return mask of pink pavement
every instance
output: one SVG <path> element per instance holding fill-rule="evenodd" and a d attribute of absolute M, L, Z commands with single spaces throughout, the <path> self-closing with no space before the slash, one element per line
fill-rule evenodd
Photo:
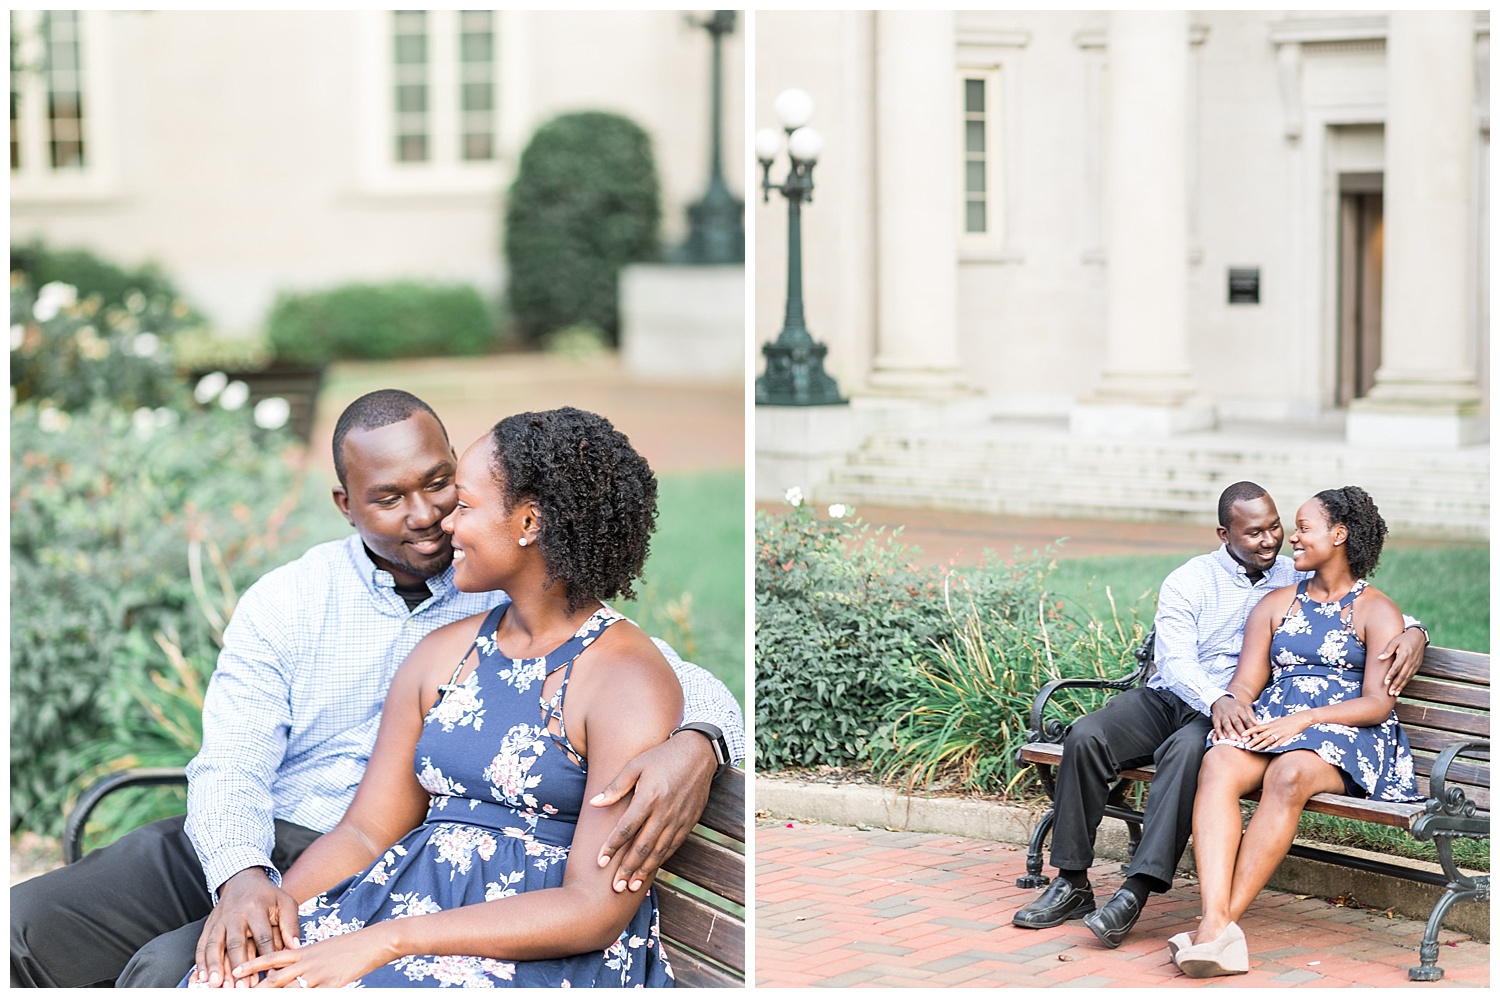
<path fill-rule="evenodd" d="M 1241 923 L 1249 941 L 1251 969 L 1246 975 L 1206 980 L 1187 979 L 1169 960 L 1165 939 L 1194 925 L 1198 909 L 1197 885 L 1181 883 L 1150 901 L 1133 931 L 1119 949 L 1105 949 L 1078 920 L 1043 931 L 1012 927 L 1011 915 L 1038 892 L 1014 887 L 1024 869 L 1024 847 L 945 835 L 869 830 L 764 819 L 756 827 L 755 981 L 758 987 L 951 987 L 955 986 L 1104 987 L 1488 987 L 1489 946 L 1445 930 L 1440 961 L 1446 977 L 1435 985 L 1413 985 L 1405 972 L 1416 964 L 1423 923 L 1367 910 L 1332 906 L 1325 900 L 1266 890 Z M 1120 884 L 1117 864 L 1094 867 L 1095 893 L 1102 904 Z"/>

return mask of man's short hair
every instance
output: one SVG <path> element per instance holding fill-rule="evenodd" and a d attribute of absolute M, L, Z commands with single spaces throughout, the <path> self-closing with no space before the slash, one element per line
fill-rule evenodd
<path fill-rule="evenodd" d="M 1266 490 L 1253 482 L 1241 481 L 1228 486 L 1222 493 L 1218 502 L 1218 524 L 1228 530 L 1233 506 L 1237 502 L 1254 500 L 1267 495 Z"/>
<path fill-rule="evenodd" d="M 404 421 L 420 410 L 432 416 L 447 440 L 446 430 L 435 412 L 424 401 L 405 391 L 393 389 L 383 389 L 368 393 L 355 400 L 342 412 L 335 426 L 332 443 L 334 467 L 341 486 L 346 486 L 346 468 L 343 449 L 345 439 L 351 431 L 376 429 Z"/>

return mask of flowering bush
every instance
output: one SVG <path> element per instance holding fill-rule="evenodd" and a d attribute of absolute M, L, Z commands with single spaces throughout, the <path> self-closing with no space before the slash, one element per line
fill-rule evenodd
<path fill-rule="evenodd" d="M 183 403 L 170 347 L 172 337 L 183 327 L 192 313 L 182 301 L 160 297 L 150 298 L 138 291 L 130 293 L 123 304 L 107 305 L 97 296 L 80 298 L 75 287 L 55 281 L 34 289 L 23 274 L 11 274 L 11 382 L 15 402 L 47 400 L 52 407 L 67 412 L 79 411 L 101 397 L 127 409 L 179 406 Z"/>
<path fill-rule="evenodd" d="M 953 639 L 958 624 L 949 604 L 959 593 L 1005 617 L 1018 615 L 1039 591 L 1044 568 L 1035 562 L 991 563 L 969 570 L 917 568 L 896 534 L 886 534 L 851 516 L 846 506 L 839 517 L 822 518 L 796 488 L 786 495 L 791 511 L 777 515 L 757 513 L 755 577 L 756 634 L 755 653 L 757 766 L 769 769 L 827 764 L 866 765 L 878 732 L 898 717 L 897 704 L 909 697 L 924 665 L 935 659 L 938 646 Z"/>
<path fill-rule="evenodd" d="M 235 592 L 308 541 L 286 522 L 302 491 L 298 469 L 282 457 L 291 438 L 254 428 L 246 413 L 221 409 L 118 409 L 100 400 L 74 413 L 49 404 L 22 403 L 11 413 L 11 824 L 54 835 L 62 822 L 61 803 L 88 763 L 80 747 L 124 730 L 136 737 L 149 723 L 131 689 L 169 662 L 157 635 L 165 637 L 206 676 L 216 656 L 215 627 L 198 608 L 207 593 Z M 221 552 L 221 567 L 194 571 L 188 560 L 191 543 Z M 314 529 L 330 537 L 342 525 L 330 511 Z"/>

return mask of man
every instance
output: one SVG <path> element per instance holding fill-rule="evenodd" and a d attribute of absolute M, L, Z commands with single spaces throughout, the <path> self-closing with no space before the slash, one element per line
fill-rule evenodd
<path fill-rule="evenodd" d="M 1170 574 L 1161 586 L 1155 623 L 1155 671 L 1147 685 L 1115 694 L 1104 707 L 1076 721 L 1066 733 L 1055 785 L 1051 861 L 1060 874 L 1039 897 L 1017 911 L 1012 922 L 1022 928 L 1047 928 L 1078 917 L 1106 946 L 1118 947 L 1138 919 L 1148 894 L 1168 891 L 1189 837 L 1198 771 L 1215 718 L 1239 730 L 1254 724 L 1252 704 L 1238 702 L 1226 689 L 1238 662 L 1246 619 L 1264 595 L 1304 577 L 1280 551 L 1285 534 L 1274 502 L 1259 485 L 1241 481 L 1223 490 L 1218 507 L 1220 550 L 1193 559 Z M 1152 762 L 1157 766 L 1145 806 L 1141 837 L 1119 891 L 1097 911 L 1087 872 L 1092 863 L 1094 838 L 1109 791 L 1121 769 Z M 1385 682 L 1395 695 L 1420 665 L 1427 641 L 1420 625 L 1408 617 L 1408 629 L 1379 655 L 1390 662 Z"/>
<path fill-rule="evenodd" d="M 188 816 L 150 824 L 74 864 L 11 888 L 12 986 L 66 986 L 117 983 L 121 986 L 172 986 L 198 960 L 224 979 L 230 967 L 284 945 L 279 925 L 295 925 L 296 903 L 279 887 L 280 875 L 312 841 L 335 825 L 351 801 L 373 746 L 386 689 L 397 667 L 422 636 L 445 624 L 492 608 L 505 594 L 466 594 L 453 588 L 452 545 L 438 524 L 455 506 L 455 453 L 436 414 L 415 396 L 387 389 L 358 398 L 341 416 L 334 432 L 335 503 L 357 533 L 345 539 L 316 546 L 296 561 L 270 572 L 244 594 L 225 633 L 223 650 L 205 699 L 203 748 L 189 767 Z M 610 804 L 634 788 L 636 797 L 602 850 L 616 866 L 616 890 L 634 890 L 682 840 L 701 812 L 721 760 L 742 758 L 744 741 L 738 707 L 721 682 L 662 647 L 684 685 L 686 729 L 631 763 L 593 804 Z"/>

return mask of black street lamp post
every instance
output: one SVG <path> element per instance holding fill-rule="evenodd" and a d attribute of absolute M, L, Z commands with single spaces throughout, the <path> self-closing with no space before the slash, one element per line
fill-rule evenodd
<path fill-rule="evenodd" d="M 782 124 L 791 165 L 785 181 L 777 186 L 770 181 L 771 167 L 782 146 L 782 135 L 774 128 L 761 129 L 755 136 L 755 152 L 762 168 L 763 201 L 768 202 L 771 190 L 778 190 L 789 204 L 787 297 L 783 327 L 776 340 L 762 347 L 766 360 L 766 373 L 756 380 L 755 404 L 808 406 L 845 403 L 833 378 L 822 369 L 827 347 L 813 340 L 806 327 L 803 304 L 800 215 L 802 203 L 812 201 L 814 167 L 822 147 L 821 135 L 805 125 L 811 116 L 812 101 L 804 91 L 794 89 L 783 92 L 775 101 L 775 111 Z"/>
<path fill-rule="evenodd" d="M 736 11 L 714 11 L 707 20 L 688 19 L 694 26 L 706 29 L 712 38 L 712 61 L 711 160 L 709 186 L 702 199 L 689 207 L 690 231 L 687 240 L 673 255 L 675 262 L 691 264 L 726 264 L 743 263 L 745 247 L 742 203 L 731 194 L 723 178 L 721 148 L 722 114 L 722 38 L 735 29 Z"/>

